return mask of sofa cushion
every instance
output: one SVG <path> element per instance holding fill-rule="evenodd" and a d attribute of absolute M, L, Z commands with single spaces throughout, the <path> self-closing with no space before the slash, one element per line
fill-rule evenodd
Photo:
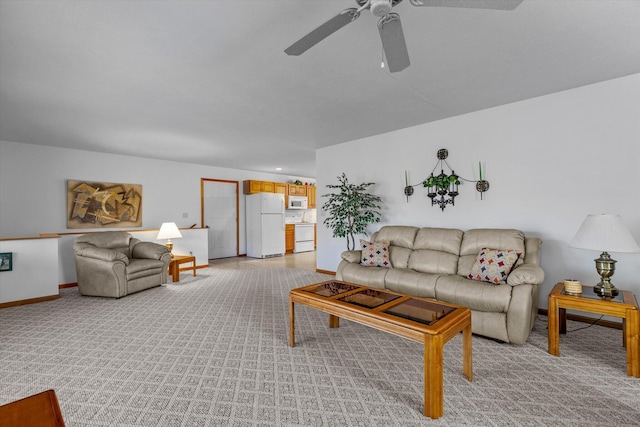
<path fill-rule="evenodd" d="M 383 226 L 381 229 L 372 235 L 371 241 L 385 241 L 389 242 L 391 246 L 398 246 L 406 248 L 413 249 L 413 244 L 417 233 L 419 229 L 417 227 L 409 226 Z"/>
<path fill-rule="evenodd" d="M 484 248 L 480 250 L 477 256 L 468 278 L 472 280 L 482 281 L 495 284 L 505 284 L 508 276 L 513 267 L 521 254 L 513 250 L 507 250 Z"/>
<path fill-rule="evenodd" d="M 458 256 L 460 253 L 460 248 L 464 232 L 456 229 L 432 228 L 426 227 L 419 230 L 416 236 L 413 247 L 415 249 L 425 249 L 449 253 Z"/>
<path fill-rule="evenodd" d="M 391 268 L 391 264 L 389 250 L 389 242 L 386 241 L 370 242 L 360 239 L 361 253 L 360 264 L 367 267 L 376 267 Z"/>
<path fill-rule="evenodd" d="M 437 274 L 430 274 L 417 272 L 413 270 L 405 268 L 394 268 L 389 270 L 385 278 L 385 287 L 390 290 L 420 297 L 435 298 L 435 288 L 437 279 L 441 276 Z"/>
<path fill-rule="evenodd" d="M 436 297 L 438 300 L 464 306 L 476 311 L 506 313 L 510 305 L 512 286 L 506 284 L 502 285 L 495 285 L 483 282 L 474 281 L 455 275 L 444 275 L 439 277 L 436 282 Z"/>
<path fill-rule="evenodd" d="M 164 262 L 160 260 L 146 259 L 131 259 L 129 266 L 128 264 L 125 271 L 127 280 L 133 280 L 142 277 L 160 275 L 164 269 Z"/>
<path fill-rule="evenodd" d="M 345 265 L 341 273 L 341 280 L 352 283 L 361 284 L 372 287 L 384 289 L 385 287 L 385 277 L 388 272 L 394 269 L 375 267 L 365 267 L 357 263 L 350 263 Z"/>
<path fill-rule="evenodd" d="M 424 249 L 419 250 L 413 250 L 409 259 L 409 268 L 422 273 L 441 274 L 456 274 L 458 263 L 458 256 L 453 254 L 434 250 Z"/>
<path fill-rule="evenodd" d="M 406 248 L 398 246 L 389 246 L 391 265 L 395 268 L 407 268 L 412 251 L 411 249 Z"/>
<path fill-rule="evenodd" d="M 461 276 L 468 277 L 475 262 L 477 255 L 482 248 L 497 248 L 514 250 L 522 254 L 516 263 L 516 267 L 524 263 L 523 259 L 526 255 L 525 248 L 525 239 L 524 235 L 521 231 L 512 229 L 473 229 L 465 232 L 462 240 L 457 274 Z"/>

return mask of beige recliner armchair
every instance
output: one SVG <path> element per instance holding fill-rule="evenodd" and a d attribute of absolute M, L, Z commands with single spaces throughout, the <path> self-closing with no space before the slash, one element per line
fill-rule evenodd
<path fill-rule="evenodd" d="M 167 247 L 153 242 L 144 242 L 132 237 L 129 233 L 117 231 L 109 231 L 82 235 L 76 239 L 73 246 L 78 286 L 81 295 L 99 296 L 119 298 L 137 292 L 166 283 L 171 254 Z"/>

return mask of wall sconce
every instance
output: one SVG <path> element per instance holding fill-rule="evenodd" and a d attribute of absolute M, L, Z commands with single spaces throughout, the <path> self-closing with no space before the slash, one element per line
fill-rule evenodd
<path fill-rule="evenodd" d="M 457 175 L 447 162 L 448 153 L 448 149 L 441 149 L 437 151 L 438 161 L 434 167 L 429 177 L 419 184 L 409 186 L 407 173 L 405 170 L 405 184 L 404 193 L 408 199 L 413 193 L 413 186 L 420 185 L 428 189 L 427 195 L 431 200 L 431 205 L 440 207 L 443 212 L 447 204 L 455 205 L 455 199 L 459 194 L 459 186 L 461 181 L 476 182 L 476 188 L 481 194 L 481 200 L 483 197 L 483 193 L 489 189 L 489 183 L 482 176 L 482 168 L 480 163 L 480 181 L 475 181 L 467 180 Z M 439 175 L 434 175 L 435 172 L 439 167 L 441 171 Z M 444 173 L 445 165 L 451 173 Z"/>

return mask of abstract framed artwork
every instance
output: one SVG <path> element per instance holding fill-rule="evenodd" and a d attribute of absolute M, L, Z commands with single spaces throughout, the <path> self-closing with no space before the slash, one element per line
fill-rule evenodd
<path fill-rule="evenodd" d="M 114 183 L 72 180 L 67 180 L 67 229 L 87 228 L 142 227 L 142 186 L 137 184 Z"/>
<path fill-rule="evenodd" d="M 0 253 L 0 272 L 11 271 L 13 266 L 12 257 L 12 252 L 3 252 L 5 253 Z"/>

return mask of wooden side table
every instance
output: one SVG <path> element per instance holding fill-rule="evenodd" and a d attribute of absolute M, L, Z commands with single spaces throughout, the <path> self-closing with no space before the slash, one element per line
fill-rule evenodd
<path fill-rule="evenodd" d="M 196 261 L 195 256 L 178 255 L 174 255 L 171 259 L 169 266 L 169 273 L 172 277 L 172 282 L 179 282 L 179 276 L 180 270 L 179 265 L 185 263 L 192 263 L 193 276 L 196 277 Z"/>
<path fill-rule="evenodd" d="M 564 283 L 557 283 L 548 297 L 548 352 L 556 356 L 560 356 L 559 341 L 559 333 L 566 333 L 566 310 L 570 309 L 622 318 L 623 332 L 623 344 L 627 351 L 627 375 L 640 378 L 640 312 L 635 296 L 630 291 L 620 291 L 618 296 L 610 300 L 604 300 L 594 293 L 592 287 L 583 286 L 583 293 L 578 295 L 564 294 Z"/>

